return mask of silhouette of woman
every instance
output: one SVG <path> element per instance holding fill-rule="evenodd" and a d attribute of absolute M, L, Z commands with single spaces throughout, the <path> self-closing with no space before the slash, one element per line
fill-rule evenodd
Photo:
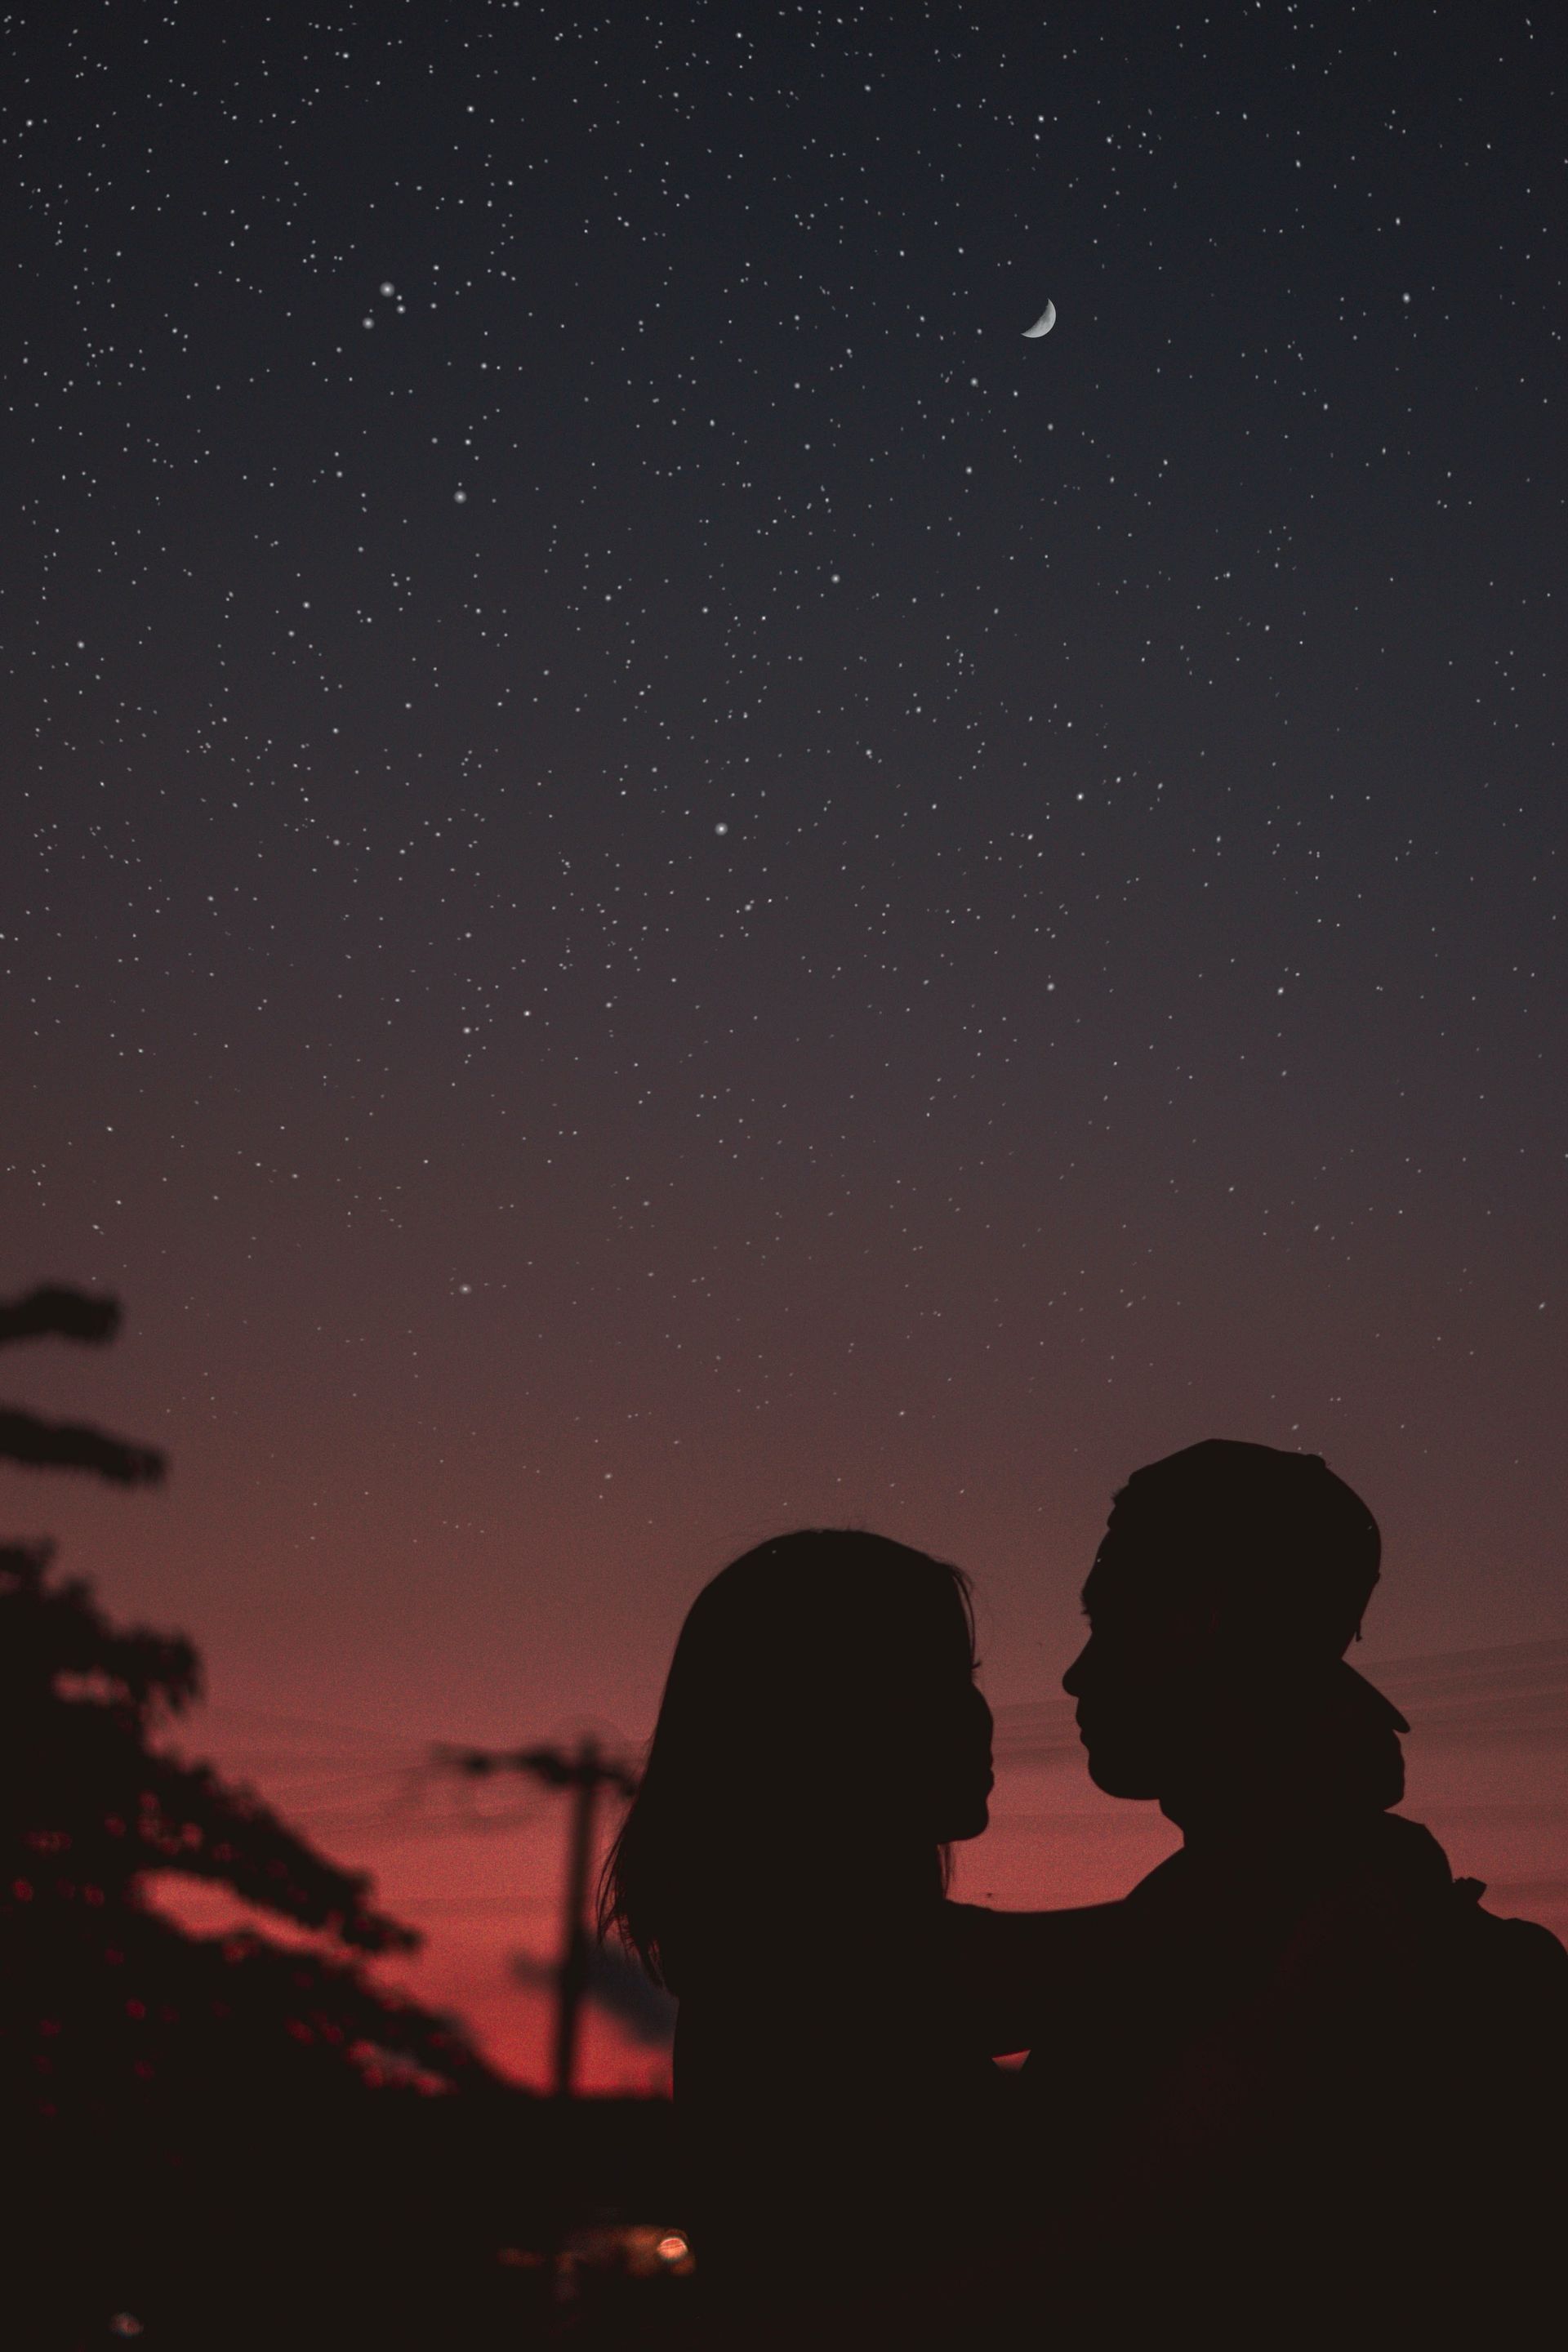
<path fill-rule="evenodd" d="M 710 2309 L 756 2332 L 899 2297 L 923 2264 L 951 2265 L 995 2210 L 1011 2170 L 1008 2126 L 1016 2084 L 989 2059 L 1029 2038 L 1008 2014 L 1012 1985 L 1039 2004 L 1044 1929 L 1089 1914 L 1012 1915 L 1032 1929 L 1016 1948 L 984 1915 L 945 1902 L 948 1846 L 984 1830 L 991 1783 L 991 1713 L 977 1686 L 969 1580 L 959 1569 L 870 1532 L 817 1528 L 776 1537 L 731 1563 L 698 1595 L 679 1638 L 640 1789 L 605 1867 L 600 1916 L 679 1998 L 674 2078 L 695 2247 Z"/>

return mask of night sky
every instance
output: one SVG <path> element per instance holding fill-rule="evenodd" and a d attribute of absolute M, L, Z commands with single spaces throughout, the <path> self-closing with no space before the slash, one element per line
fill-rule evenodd
<path fill-rule="evenodd" d="M 726 1557 L 782 1525 L 856 1520 L 960 1559 L 980 1582 L 985 1685 L 1005 1707 L 1049 1700 L 1077 1643 L 1077 1593 L 1112 1489 L 1134 1465 L 1210 1433 L 1323 1451 L 1382 1518 L 1386 1573 L 1361 1656 L 1412 1658 L 1564 1635 L 1564 1495 L 1563 242 L 1566 27 L 1540 5 L 1105 6 L 150 5 L 13 10 L 0 30 L 6 210 L 0 607 L 4 1129 L 0 1278 L 112 1287 L 130 1318 L 112 1356 L 35 1350 L 7 1365 L 16 1395 L 168 1447 L 174 1476 L 150 1499 L 9 1479 L 4 1523 L 53 1530 L 118 1613 L 184 1627 L 205 1654 L 212 1702 L 184 1736 L 262 1786 L 433 1935 L 411 1982 L 464 2005 L 512 2064 L 533 2066 L 540 2000 L 507 1990 L 505 1954 L 549 1946 L 562 1823 L 543 1793 L 485 1794 L 531 1823 L 463 1832 L 450 1790 L 409 1773 L 429 1742 L 647 1731 L 683 1608 Z M 965 1861 L 967 1887 L 1025 1902 L 1118 1891 L 1168 1835 L 1150 1811 L 1096 1799 L 1069 1752 Z M 1563 1739 L 1465 1757 L 1456 1859 L 1568 1896 Z M 596 2080 L 642 2080 L 657 2063 L 600 2033 Z"/>

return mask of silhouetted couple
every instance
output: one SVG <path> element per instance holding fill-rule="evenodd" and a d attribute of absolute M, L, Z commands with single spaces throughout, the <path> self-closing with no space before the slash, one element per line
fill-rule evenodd
<path fill-rule="evenodd" d="M 1343 1661 L 1379 1573 L 1379 1530 L 1369 1510 L 1319 1457 L 1212 1440 L 1138 1472 L 1119 1494 L 1083 1594 L 1090 1637 L 1066 1675 L 1094 1780 L 1114 1796 L 1159 1801 L 1184 1844 L 1119 1904 L 1018 1915 L 947 1901 L 945 1849 L 986 1827 L 993 1722 L 976 1685 L 970 1587 L 962 1570 L 868 1532 L 818 1529 L 781 1536 L 733 1561 L 698 1597 L 680 1633 L 643 1780 L 606 1872 L 605 1915 L 679 1999 L 675 2089 L 688 2160 L 691 2221 L 713 2344 L 1425 2345 L 1518 2337 L 1563 2234 L 1568 1953 L 1542 1928 L 1489 1916 L 1426 1830 L 1390 1812 L 1403 1793 L 1402 1717 Z M 1020 2074 L 993 2060 L 1027 2048 Z"/>

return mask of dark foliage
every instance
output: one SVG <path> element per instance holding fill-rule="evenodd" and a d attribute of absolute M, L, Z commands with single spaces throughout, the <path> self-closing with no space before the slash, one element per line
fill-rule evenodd
<path fill-rule="evenodd" d="M 183 1638 L 110 1627 L 80 1581 L 51 1584 L 45 1547 L 0 1549 L 0 2062 L 7 2102 L 78 2126 L 135 2107 L 148 2122 L 216 2076 L 313 2100 L 343 2077 L 355 2088 L 392 2069 L 449 2085 L 477 2064 L 452 2028 L 414 2005 L 395 2002 L 363 1978 L 354 1955 L 414 1948 L 418 1937 L 373 1907 L 366 1880 L 325 1860 L 254 1795 L 154 1747 L 151 1735 L 195 1694 L 200 1670 Z M 248 1905 L 322 1939 L 319 1947 L 295 1949 L 254 1934 L 194 1937 L 148 1902 L 149 1885 L 163 1873 L 221 1883 Z"/>
<path fill-rule="evenodd" d="M 26 1466 L 87 1470 L 117 1484 L 157 1484 L 165 1475 L 166 1462 L 159 1452 L 82 1424 L 47 1423 L 23 1409 L 0 1406 L 0 1459 Z M 117 1334 L 121 1315 L 118 1301 L 59 1286 L 42 1286 L 13 1301 L 0 1303 L 0 1345 L 42 1336 L 58 1336 L 87 1343 L 102 1343 Z"/>
<path fill-rule="evenodd" d="M 18 1408 L 0 1408 L 0 1458 L 32 1467 L 58 1467 L 89 1470 L 111 1482 L 128 1485 L 158 1483 L 165 1474 L 165 1460 L 156 1450 L 132 1445 L 86 1424 L 47 1423 Z"/>
<path fill-rule="evenodd" d="M 506 2105 L 504 2090 L 450 2022 L 379 1989 L 363 1971 L 364 1956 L 414 1948 L 418 1937 L 374 1907 L 367 1878 L 331 1864 L 252 1793 L 165 1746 L 169 1726 L 200 1692 L 200 1660 L 184 1636 L 111 1624 L 84 1580 L 53 1578 L 47 1544 L 0 1544 L 0 2093 L 18 2167 L 8 2215 L 19 2252 L 7 2267 L 8 2341 L 61 2347 L 101 2340 L 121 2311 L 165 2342 L 278 2340 L 324 2340 L 300 2324 L 306 2306 L 328 2327 L 402 2341 L 418 2306 L 488 2272 L 478 2242 L 502 2228 L 471 2175 L 474 2136 L 458 2119 Z M 0 1416 L 0 1450 L 12 1459 L 143 1477 L 163 1465 L 150 1450 L 12 1412 Z M 0 1308 L 0 1339 L 110 1337 L 119 1318 L 113 1304 L 53 1289 Z M 156 1888 L 172 1877 L 218 1883 L 284 1932 L 194 1936 L 157 1904 Z M 436 2110 L 455 2117 L 432 2138 Z"/>
<path fill-rule="evenodd" d="M 108 1341 L 117 1334 L 121 1318 L 119 1301 L 109 1296 L 93 1296 L 64 1286 L 40 1286 L 15 1301 L 0 1302 L 0 1344 L 42 1336 L 59 1336 L 94 1344 Z"/>

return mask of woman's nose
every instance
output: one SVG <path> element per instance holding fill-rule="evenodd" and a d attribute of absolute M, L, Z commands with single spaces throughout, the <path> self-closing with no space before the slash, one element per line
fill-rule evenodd
<path fill-rule="evenodd" d="M 1083 1679 L 1093 1644 L 1091 1636 L 1065 1672 L 1062 1678 L 1062 1688 L 1068 1695 L 1076 1698 L 1082 1696 Z"/>

